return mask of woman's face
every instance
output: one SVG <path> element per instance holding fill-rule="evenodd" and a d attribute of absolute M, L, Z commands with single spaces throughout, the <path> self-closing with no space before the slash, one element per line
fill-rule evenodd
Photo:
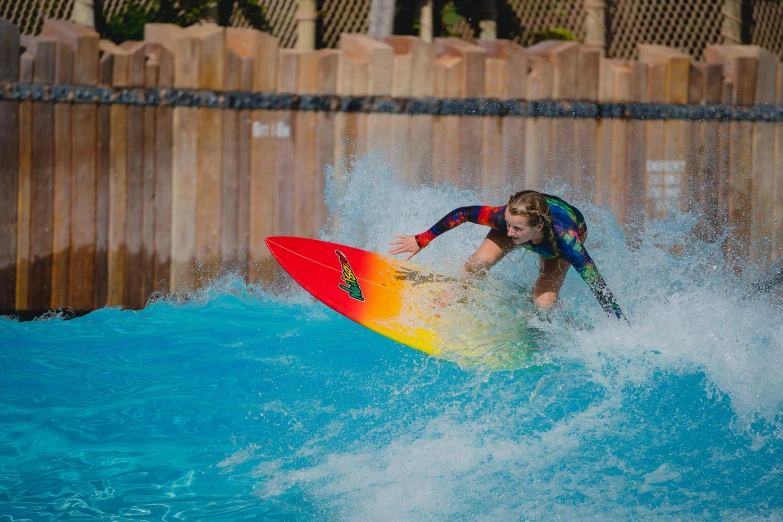
<path fill-rule="evenodd" d="M 543 230 L 543 223 L 533 228 L 529 224 L 529 217 L 520 215 L 512 215 L 506 208 L 505 215 L 508 230 L 507 234 L 515 245 L 519 245 L 531 241 L 536 242 L 543 237 L 542 228 Z"/>

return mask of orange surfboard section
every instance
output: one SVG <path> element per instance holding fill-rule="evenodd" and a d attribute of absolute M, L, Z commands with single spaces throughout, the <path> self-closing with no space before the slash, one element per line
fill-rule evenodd
<path fill-rule="evenodd" d="M 309 238 L 278 236 L 266 238 L 266 243 L 274 257 L 293 279 L 316 298 L 339 313 L 384 336 L 431 355 L 458 361 L 479 360 L 481 365 L 508 368 L 510 359 L 519 360 L 517 350 L 508 351 L 509 343 L 518 338 L 519 331 L 501 331 L 494 309 L 482 317 L 481 308 L 488 299 L 476 289 L 467 288 L 455 278 L 441 275 L 419 266 L 353 247 Z"/>
<path fill-rule="evenodd" d="M 434 330 L 425 324 L 426 303 L 416 303 L 416 297 L 422 293 L 413 291 L 413 286 L 427 284 L 426 278 L 432 276 L 419 267 L 371 252 L 348 246 L 314 239 L 284 236 L 266 238 L 266 243 L 273 256 L 293 279 L 316 298 L 334 310 L 368 328 L 394 340 L 433 355 L 438 355 L 444 344 L 444 339 Z M 443 282 L 455 280 L 441 276 Z"/>

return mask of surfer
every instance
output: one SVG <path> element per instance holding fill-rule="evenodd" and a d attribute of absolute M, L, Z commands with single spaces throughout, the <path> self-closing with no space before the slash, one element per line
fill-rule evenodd
<path fill-rule="evenodd" d="M 497 207 L 485 206 L 472 206 L 457 208 L 445 216 L 429 230 L 416 235 L 394 235 L 395 241 L 390 242 L 389 255 L 408 253 L 407 261 L 424 248 L 439 235 L 465 222 L 470 222 L 491 227 L 490 231 L 478 249 L 467 261 L 463 269 L 469 274 L 481 275 L 494 265 L 516 246 L 521 246 L 541 256 L 540 271 L 533 287 L 533 301 L 539 308 L 548 309 L 556 305 L 559 292 L 569 267 L 573 266 L 590 288 L 605 311 L 619 319 L 625 319 L 622 311 L 584 246 L 587 235 L 587 229 L 583 215 L 577 208 L 557 197 L 530 190 L 525 190 L 512 195 L 506 205 Z"/>

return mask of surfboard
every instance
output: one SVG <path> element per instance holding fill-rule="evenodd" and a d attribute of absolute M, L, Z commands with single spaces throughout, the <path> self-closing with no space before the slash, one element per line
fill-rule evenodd
<path fill-rule="evenodd" d="M 519 350 L 509 350 L 524 332 L 524 320 L 502 325 L 497 323 L 497 314 L 485 308 L 489 298 L 486 291 L 467 286 L 455 278 L 436 273 L 426 268 L 354 247 L 315 239 L 286 236 L 267 237 L 266 243 L 273 256 L 294 280 L 317 299 L 339 313 L 365 327 L 400 343 L 434 356 L 458 360 L 471 359 L 493 366 L 510 367 L 520 357 Z"/>

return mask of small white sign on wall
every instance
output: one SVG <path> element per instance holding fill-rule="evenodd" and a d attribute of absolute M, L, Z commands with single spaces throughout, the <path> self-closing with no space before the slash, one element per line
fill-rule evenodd
<path fill-rule="evenodd" d="M 281 121 L 270 123 L 263 123 L 255 120 L 252 125 L 252 134 L 254 138 L 289 138 L 291 134 L 291 129 L 285 122 Z"/>
<path fill-rule="evenodd" d="M 647 190 L 648 198 L 654 202 L 656 209 L 660 212 L 664 212 L 668 209 L 678 207 L 681 197 L 682 189 L 681 189 L 683 174 L 685 170 L 686 162 L 679 160 L 647 160 L 647 167 L 648 174 L 647 181 Z"/>

